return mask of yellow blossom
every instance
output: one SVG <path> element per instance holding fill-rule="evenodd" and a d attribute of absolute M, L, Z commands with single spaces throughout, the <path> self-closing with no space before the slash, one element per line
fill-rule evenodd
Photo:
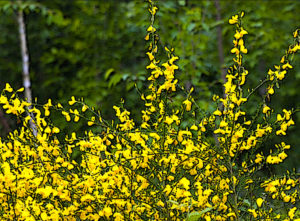
<path fill-rule="evenodd" d="M 147 42 L 150 38 L 149 32 L 145 37 L 146 38 L 144 38 Z"/>
<path fill-rule="evenodd" d="M 282 80 L 285 76 L 285 74 L 288 72 L 285 70 L 283 71 L 276 71 L 275 74 L 278 80 Z"/>
<path fill-rule="evenodd" d="M 229 19 L 229 24 L 234 24 L 238 22 L 238 15 L 235 15 L 230 18 L 232 19 Z"/>
<path fill-rule="evenodd" d="M 295 215 L 295 211 L 298 209 L 295 207 L 294 207 L 290 209 L 288 213 L 289 218 L 292 219 L 293 219 Z"/>
<path fill-rule="evenodd" d="M 5 89 L 3 90 L 6 90 L 8 92 L 12 92 L 13 90 L 9 83 L 6 83 Z"/>
<path fill-rule="evenodd" d="M 70 102 L 69 100 L 69 105 L 71 105 L 71 106 L 76 103 L 75 97 L 73 96 L 72 95 Z"/>
<path fill-rule="evenodd" d="M 155 32 L 156 30 L 153 26 L 149 26 L 147 30 L 149 32 Z"/>
<path fill-rule="evenodd" d="M 85 103 L 82 107 L 82 112 L 85 112 L 88 108 L 88 107 Z"/>
<path fill-rule="evenodd" d="M 266 105 L 264 105 L 263 110 L 264 115 L 265 114 L 272 109 Z"/>
<path fill-rule="evenodd" d="M 192 102 L 187 99 L 182 103 L 186 105 L 186 111 L 190 111 L 191 110 Z"/>
<path fill-rule="evenodd" d="M 212 114 L 219 116 L 223 115 L 221 114 L 223 113 L 219 110 L 217 110 Z"/>
<path fill-rule="evenodd" d="M 261 198 L 257 198 L 256 202 L 258 207 L 261 207 L 263 202 L 265 201 Z"/>
<path fill-rule="evenodd" d="M 150 52 L 145 53 L 148 55 L 150 61 L 152 61 L 154 58 L 153 54 Z"/>
<path fill-rule="evenodd" d="M 184 177 L 179 181 L 179 184 L 183 186 L 184 188 L 184 189 L 188 190 L 190 187 L 190 181 Z"/>
<path fill-rule="evenodd" d="M 256 209 L 248 209 L 248 213 L 249 212 L 254 216 L 252 217 L 257 218 L 258 215 L 256 211 L 254 210 Z"/>

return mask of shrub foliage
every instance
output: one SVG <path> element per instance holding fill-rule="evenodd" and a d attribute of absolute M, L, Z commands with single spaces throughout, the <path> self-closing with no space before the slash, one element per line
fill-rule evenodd
<path fill-rule="evenodd" d="M 299 29 L 294 32 L 294 44 L 290 45 L 285 54 L 274 68 L 269 70 L 265 78 L 252 91 L 243 89 L 248 73 L 243 60 L 248 51 L 245 45 L 245 38 L 248 33 L 242 26 L 243 12 L 232 17 L 229 22 L 235 29 L 232 52 L 235 55 L 232 66 L 228 68 L 223 96 L 213 96 L 217 108 L 210 114 L 202 110 L 193 99 L 193 88 L 188 91 L 181 87 L 175 75 L 177 69 L 176 62 L 179 58 L 174 53 L 174 49 L 163 48 L 169 58 L 163 63 L 157 59 L 158 45 L 158 36 L 153 19 L 158 9 L 153 1 L 149 0 L 149 10 L 152 19 L 145 40 L 149 43 L 148 58 L 149 82 L 148 89 L 140 94 L 141 101 L 145 103 L 142 113 L 142 120 L 138 121 L 132 118 L 123 101 L 119 106 L 113 106 L 118 120 L 110 122 L 102 119 L 100 112 L 86 105 L 82 99 L 71 98 L 68 108 L 51 102 L 50 98 L 47 104 L 41 105 L 28 103 L 20 98 L 21 89 L 14 91 L 8 83 L 1 94 L 0 103 L 7 114 L 15 115 L 20 127 L 0 141 L 0 216 L 8 220 L 175 220 L 300 220 L 297 210 L 299 206 L 299 180 L 295 170 L 280 176 L 263 177 L 261 172 L 265 168 L 282 163 L 287 157 L 287 152 L 290 146 L 283 141 L 273 147 L 269 147 L 269 152 L 261 151 L 268 141 L 276 136 L 284 137 L 288 132 L 288 128 L 294 124 L 292 117 L 295 110 L 273 110 L 265 104 L 271 98 L 291 68 L 292 57 L 300 48 Z M 255 113 L 249 113 L 246 107 L 249 99 L 261 87 L 266 87 L 266 93 Z M 69 132 L 66 136 L 59 128 L 50 121 L 52 112 L 59 112 L 70 124 Z M 80 136 L 77 131 L 72 131 L 71 122 L 85 121 L 90 129 Z M 173 99 L 179 93 L 186 97 L 179 106 Z M 30 125 L 31 121 L 35 124 L 38 132 L 34 134 Z"/>

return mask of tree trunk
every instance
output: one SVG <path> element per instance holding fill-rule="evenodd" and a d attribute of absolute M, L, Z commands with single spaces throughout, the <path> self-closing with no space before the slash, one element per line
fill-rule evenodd
<path fill-rule="evenodd" d="M 219 24 L 219 26 L 217 26 L 217 36 L 218 52 L 220 67 L 221 73 L 221 77 L 225 84 L 226 80 L 226 72 L 224 67 L 224 54 L 223 43 L 222 32 L 222 28 Z M 221 13 L 220 3 L 219 0 L 215 0 L 216 14 L 216 19 L 217 21 L 221 21 L 222 20 Z"/>
<path fill-rule="evenodd" d="M 17 17 L 18 21 L 19 31 L 20 42 L 22 61 L 22 68 L 23 84 L 25 91 L 25 98 L 27 102 L 32 103 L 32 96 L 31 87 L 30 89 L 31 84 L 29 70 L 29 56 L 27 46 L 26 35 L 26 31 L 24 21 L 23 11 L 19 8 Z M 32 113 L 27 113 L 30 115 L 31 119 L 29 123 L 32 131 L 35 137 L 37 134 L 37 130 L 36 126 L 33 121 L 34 117 Z M 21 1 L 18 1 L 19 5 L 21 4 Z M 29 109 L 31 109 L 31 106 L 29 106 Z"/>
<path fill-rule="evenodd" d="M 4 114 L 2 110 L 0 110 L 0 120 L 3 126 L 5 133 L 8 134 L 11 130 L 11 129 L 7 120 L 4 115 Z"/>

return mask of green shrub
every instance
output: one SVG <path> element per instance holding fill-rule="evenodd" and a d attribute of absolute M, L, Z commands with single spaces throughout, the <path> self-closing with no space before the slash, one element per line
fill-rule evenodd
<path fill-rule="evenodd" d="M 297 210 L 299 206 L 299 180 L 295 172 L 289 172 L 281 177 L 275 176 L 264 178 L 259 171 L 269 165 L 282 163 L 287 157 L 287 151 L 291 147 L 283 141 L 264 154 L 261 150 L 262 146 L 274 136 L 285 136 L 293 123 L 292 116 L 295 110 L 273 110 L 267 106 L 265 100 L 270 99 L 292 65 L 290 64 L 291 58 L 300 48 L 298 30 L 294 32 L 295 43 L 289 47 L 279 64 L 251 91 L 243 90 L 248 73 L 242 62 L 247 51 L 245 44 L 245 37 L 248 33 L 242 26 L 243 13 L 233 16 L 229 21 L 235 28 L 232 53 L 235 54 L 234 63 L 228 70 L 227 81 L 224 85 L 224 95 L 212 97 L 217 106 L 215 112 L 205 114 L 192 97 L 193 89 L 186 91 L 180 86 L 174 74 L 178 68 L 175 63 L 179 59 L 174 53 L 174 49 L 164 48 L 169 60 L 163 63 L 156 59 L 158 36 L 153 22 L 157 7 L 149 0 L 151 22 L 145 38 L 149 43 L 149 64 L 146 68 L 150 70 L 148 90 L 140 94 L 141 101 L 145 103 L 140 126 L 136 119 L 132 119 L 123 102 L 114 108 L 118 121 L 109 122 L 102 119 L 100 112 L 86 105 L 82 99 L 71 98 L 68 107 L 52 103 L 50 99 L 46 105 L 30 104 L 18 97 L 22 90 L 14 91 L 8 83 L 0 96 L 0 102 L 7 114 L 14 114 L 22 125 L 6 138 L 1 139 L 0 160 L 0 212 L 2 219 L 15 220 L 184 220 L 300 220 L 300 216 Z M 51 113 L 59 111 L 68 122 L 85 121 L 90 128 L 81 136 L 70 127 L 68 135 L 63 134 L 58 127 L 51 123 Z M 255 113 L 248 113 L 247 103 L 255 91 L 265 85 L 267 89 L 263 102 L 259 105 Z M 179 107 L 172 99 L 177 93 L 182 93 L 185 98 Z M 34 134 L 30 125 L 30 120 L 34 123 L 38 132 Z"/>

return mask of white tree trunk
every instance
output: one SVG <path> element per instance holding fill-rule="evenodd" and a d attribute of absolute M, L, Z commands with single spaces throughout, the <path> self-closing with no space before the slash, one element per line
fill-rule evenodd
<path fill-rule="evenodd" d="M 21 50 L 22 62 L 22 67 L 23 84 L 25 91 L 25 99 L 27 99 L 27 102 L 32 103 L 32 101 L 31 84 L 29 70 L 29 56 L 27 46 L 26 35 L 26 31 L 24 21 L 23 11 L 20 8 L 18 11 L 18 19 L 19 33 Z M 37 134 L 37 130 L 36 126 L 33 121 L 34 117 L 32 113 L 28 113 L 31 117 L 30 124 L 30 128 L 31 128 L 34 135 L 35 137 Z M 30 105 L 29 110 L 31 107 Z M 21 3 L 20 0 L 19 3 Z"/>

